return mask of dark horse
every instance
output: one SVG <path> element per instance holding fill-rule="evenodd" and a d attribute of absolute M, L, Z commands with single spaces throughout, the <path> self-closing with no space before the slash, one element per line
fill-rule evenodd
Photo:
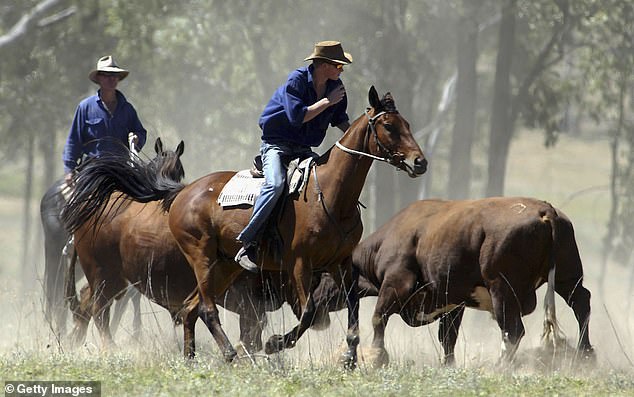
<path fill-rule="evenodd" d="M 131 284 L 151 299 L 156 296 L 168 303 L 164 306 L 173 314 L 181 307 L 165 298 L 160 297 L 161 289 L 149 290 L 145 287 L 150 286 L 148 268 L 152 268 L 159 278 L 175 283 L 182 282 L 189 286 L 194 282 L 192 277 L 187 284 L 187 274 L 182 277 L 178 274 L 171 273 L 165 274 L 170 268 L 167 264 L 179 258 L 161 243 L 172 238 L 165 222 L 159 222 L 164 213 L 154 204 L 145 205 L 126 199 L 121 195 L 116 193 L 106 208 L 102 218 L 93 217 L 74 233 L 75 255 L 68 270 L 66 281 L 66 298 L 69 302 L 74 315 L 75 325 L 72 335 L 73 342 L 83 341 L 90 318 L 94 317 L 104 344 L 109 345 L 112 340 L 109 324 L 109 308 L 114 298 L 120 298 Z M 159 137 L 155 144 L 156 157 L 149 163 L 148 171 L 179 182 L 185 176 L 180 157 L 184 149 L 184 142 L 180 142 L 175 151 L 165 150 Z M 75 264 L 77 255 L 89 285 L 82 290 L 81 302 L 77 301 L 75 287 Z M 85 175 L 90 179 L 89 172 L 92 162 L 92 158 L 80 166 L 78 175 Z M 140 317 L 135 313 L 135 334 L 140 328 Z M 173 295 L 172 300 L 180 297 Z M 144 264 L 143 269 L 137 264 Z M 194 288 L 189 287 L 189 293 Z M 74 188 L 81 189 L 81 185 Z"/>
<path fill-rule="evenodd" d="M 64 332 L 66 323 L 67 311 L 64 304 L 64 276 L 66 272 L 65 247 L 71 235 L 65 229 L 60 217 L 65 201 L 62 190 L 66 185 L 63 179 L 59 179 L 45 192 L 40 203 L 40 213 L 45 245 L 44 289 L 45 299 L 45 317 L 56 332 Z"/>
<path fill-rule="evenodd" d="M 300 306 L 300 323 L 286 335 L 273 335 L 266 344 L 267 353 L 276 352 L 292 346 L 309 327 L 315 307 L 311 292 L 314 273 L 328 272 L 347 294 L 348 320 L 347 351 L 342 359 L 348 368 L 356 365 L 356 349 L 359 342 L 358 327 L 358 298 L 351 267 L 351 254 L 362 234 L 361 218 L 357 206 L 361 191 L 373 160 L 378 159 L 389 163 L 415 177 L 426 172 L 427 161 L 412 135 L 407 122 L 397 111 L 391 95 L 387 93 L 381 101 L 373 86 L 369 91 L 370 108 L 354 122 L 338 143 L 317 160 L 304 191 L 286 199 L 278 227 L 283 247 L 280 260 L 272 251 L 261 252 L 259 260 L 264 271 L 285 271 Z M 64 212 L 75 215 L 67 218 L 67 226 L 75 231 L 87 216 L 103 211 L 105 202 L 112 192 L 117 190 L 141 202 L 163 201 L 164 208 L 169 211 L 169 227 L 196 276 L 198 294 L 192 297 L 184 310 L 185 352 L 189 355 L 194 351 L 193 336 L 195 321 L 199 316 L 207 326 L 227 361 L 232 361 L 237 354 L 220 324 L 216 302 L 243 271 L 232 259 L 240 246 L 235 238 L 249 220 L 251 209 L 240 207 L 226 209 L 216 203 L 223 186 L 236 174 L 231 171 L 212 173 L 186 186 L 161 178 L 152 178 L 144 167 L 105 161 L 103 166 L 94 168 L 96 172 L 107 173 L 109 177 L 87 200 L 70 200 Z M 81 174 L 76 182 L 79 186 L 84 182 Z"/>
<path fill-rule="evenodd" d="M 522 197 L 498 197 L 460 201 L 422 200 L 410 205 L 358 245 L 353 254 L 353 264 L 379 291 L 373 318 L 374 335 L 372 343 L 376 357 L 375 364 L 384 364 L 388 359 L 384 344 L 384 335 L 389 316 L 397 313 L 410 326 L 420 326 L 440 319 L 438 336 L 444 350 L 446 363 L 454 363 L 454 349 L 465 306 L 487 311 L 494 315 L 501 331 L 503 344 L 501 363 L 506 364 L 512 360 L 525 331 L 521 317 L 534 311 L 537 300 L 535 290 L 547 282 L 545 305 L 544 342 L 560 342 L 554 307 L 554 292 L 558 293 L 572 309 L 579 325 L 579 357 L 592 358 L 594 354 L 589 338 L 590 293 L 583 285 L 583 269 L 571 222 L 562 211 L 543 201 Z"/>

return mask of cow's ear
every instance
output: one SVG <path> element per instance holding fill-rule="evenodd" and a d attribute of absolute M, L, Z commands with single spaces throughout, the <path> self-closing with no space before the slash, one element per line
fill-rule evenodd
<path fill-rule="evenodd" d="M 369 102 L 370 106 L 376 110 L 380 110 L 381 105 L 378 94 L 374 86 L 371 86 L 369 90 L 369 95 L 368 93 L 369 98 Z"/>

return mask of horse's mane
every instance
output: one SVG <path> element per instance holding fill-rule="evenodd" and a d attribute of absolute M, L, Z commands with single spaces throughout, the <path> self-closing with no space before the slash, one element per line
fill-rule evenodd
<path fill-rule="evenodd" d="M 126 193 L 135 197 L 135 201 L 145 203 L 156 200 L 154 195 L 145 193 L 137 187 L 151 184 L 155 190 L 171 192 L 162 201 L 162 210 L 167 211 L 176 195 L 185 186 L 180 181 L 184 176 L 184 171 L 178 157 L 172 154 L 159 154 L 152 160 L 146 161 L 137 156 L 121 155 L 113 153 L 103 157 L 91 158 L 85 161 L 77 168 L 73 181 L 74 185 L 70 197 L 63 210 L 61 216 L 63 222 L 69 232 L 73 233 L 87 221 L 92 218 L 96 227 L 99 219 L 103 219 L 104 212 L 112 194 L 118 191 Z M 119 195 L 113 210 L 120 208 L 127 199 L 126 195 Z"/>

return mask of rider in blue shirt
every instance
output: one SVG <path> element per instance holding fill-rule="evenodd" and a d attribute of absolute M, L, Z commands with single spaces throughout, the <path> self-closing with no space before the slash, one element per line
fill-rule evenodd
<path fill-rule="evenodd" d="M 140 150 L 146 142 L 147 132 L 140 121 L 134 108 L 126 99 L 122 93 L 116 89 L 118 82 L 126 78 L 129 72 L 117 66 L 112 56 L 105 56 L 98 60 L 96 69 L 89 74 L 89 79 L 101 87 L 96 94 L 81 101 L 76 110 L 64 150 L 63 157 L 65 180 L 70 183 L 73 171 L 77 166 L 79 161 L 84 155 L 90 157 L 103 155 L 107 153 L 122 153 L 127 150 L 129 139 L 134 143 L 136 149 Z"/>
<path fill-rule="evenodd" d="M 352 55 L 343 51 L 341 43 L 334 41 L 324 41 L 316 44 L 312 53 L 304 61 L 312 61 L 311 65 L 297 69 L 290 73 L 286 82 L 277 89 L 266 106 L 259 120 L 259 125 L 262 130 L 262 141 L 260 149 L 262 159 L 265 182 L 256 201 L 250 221 L 237 238 L 243 245 L 234 259 L 245 269 L 258 272 L 257 259 L 257 241 L 264 225 L 284 190 L 288 161 L 298 157 L 308 157 L 314 155 L 311 147 L 319 146 L 323 142 L 329 125 L 335 126 L 345 132 L 350 125 L 347 113 L 347 100 L 343 83 L 339 78 L 344 66 L 352 63 Z"/>

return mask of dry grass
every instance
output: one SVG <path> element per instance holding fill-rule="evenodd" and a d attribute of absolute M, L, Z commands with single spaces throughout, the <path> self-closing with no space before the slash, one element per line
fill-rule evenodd
<path fill-rule="evenodd" d="M 90 326 L 87 342 L 76 351 L 69 351 L 64 339 L 58 339 L 43 320 L 41 294 L 42 258 L 34 235 L 31 265 L 20 268 L 20 223 L 21 203 L 15 198 L 0 199 L 0 376 L 4 379 L 91 379 L 104 381 L 105 395 L 181 395 L 191 392 L 199 394 L 340 395 L 415 395 L 634 395 L 634 339 L 633 335 L 634 313 L 627 303 L 634 298 L 634 292 L 630 287 L 631 270 L 615 264 L 602 270 L 599 258 L 608 210 L 608 191 L 600 188 L 608 183 L 609 172 L 607 143 L 578 141 L 563 136 L 557 150 L 543 149 L 539 134 L 525 133 L 513 145 L 510 158 L 507 188 L 508 195 L 524 195 L 544 199 L 563 209 L 573 219 L 586 272 L 586 285 L 593 293 L 590 337 L 597 350 L 597 365 L 590 370 L 574 366 L 574 350 L 564 350 L 560 356 L 544 355 L 540 348 L 542 317 L 541 306 L 525 319 L 527 334 L 521 344 L 515 364 L 501 374 L 496 364 L 501 342 L 498 327 L 488 314 L 467 310 L 456 349 L 457 370 L 441 368 L 436 324 L 415 329 L 407 326 L 398 318 L 391 319 L 385 336 L 391 365 L 383 369 L 371 369 L 366 366 L 363 347 L 369 345 L 371 336 L 370 317 L 375 298 L 363 299 L 361 310 L 362 346 L 359 371 L 349 374 L 339 369 L 336 353 L 345 337 L 346 311 L 335 314 L 330 328 L 322 332 L 309 331 L 295 349 L 266 359 L 258 358 L 255 367 L 243 359 L 235 368 L 223 365 L 209 333 L 200 322 L 197 326 L 199 359 L 188 365 L 181 359 L 182 331 L 171 327 L 168 313 L 145 300 L 142 307 L 143 338 L 140 343 L 133 340 L 129 312 L 115 338 L 119 348 L 112 353 L 101 353 L 95 328 Z M 578 335 L 575 318 L 561 298 L 557 299 L 558 316 L 569 343 L 575 345 Z M 286 331 L 297 322 L 288 309 L 272 315 L 266 335 Z M 223 312 L 222 320 L 232 341 L 238 340 L 237 320 L 232 313 Z M 605 272 L 606 283 L 602 291 L 598 284 L 600 272 Z M 29 281 L 22 286 L 22 278 Z"/>

